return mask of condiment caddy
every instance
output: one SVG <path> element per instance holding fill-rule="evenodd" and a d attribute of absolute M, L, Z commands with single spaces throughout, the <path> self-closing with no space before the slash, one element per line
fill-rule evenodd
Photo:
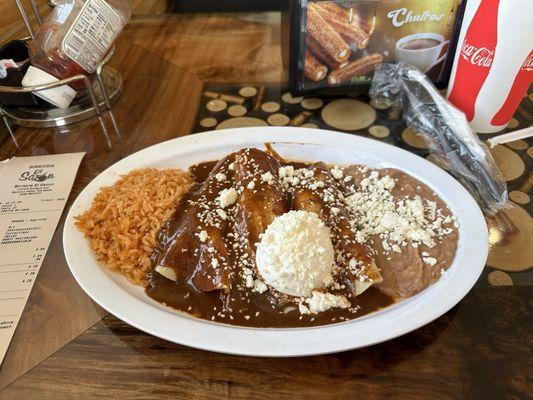
<path fill-rule="evenodd" d="M 30 36 L 8 43 L 0 49 L 1 58 L 10 59 L 17 62 L 17 68 L 6 68 L 7 76 L 0 80 L 0 115 L 14 143 L 18 146 L 12 127 L 14 125 L 43 128 L 48 127 L 58 127 L 82 121 L 96 115 L 109 146 L 110 141 L 107 127 L 103 119 L 104 112 L 108 115 L 114 130 L 119 135 L 118 128 L 110 108 L 118 99 L 122 92 L 122 79 L 119 72 L 107 65 L 114 52 L 114 41 L 121 29 L 127 22 L 131 13 L 128 4 L 119 0 L 105 0 L 75 1 L 78 7 L 67 7 L 68 3 L 57 6 L 43 22 L 34 0 L 29 0 L 39 28 L 35 31 L 20 0 L 16 0 L 19 11 Z M 103 16 L 104 23 L 94 21 L 96 16 Z"/>

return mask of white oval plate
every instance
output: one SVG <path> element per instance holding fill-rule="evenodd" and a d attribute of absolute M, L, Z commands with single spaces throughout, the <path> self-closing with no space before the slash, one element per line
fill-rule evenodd
<path fill-rule="evenodd" d="M 259 127 L 208 132 L 179 138 L 152 146 L 127 157 L 105 170 L 84 189 L 73 204 L 66 219 L 63 235 L 65 255 L 72 273 L 83 290 L 102 307 L 127 323 L 150 334 L 179 344 L 212 351 L 235 354 L 259 356 L 298 356 L 328 353 L 364 347 L 391 339 L 414 330 L 436 319 L 454 306 L 467 294 L 478 278 L 484 266 L 488 250 L 487 228 L 482 213 L 473 199 L 463 187 L 445 172 L 422 158 L 390 145 L 353 135 L 330 131 L 283 127 Z M 120 175 L 141 167 L 175 167 L 186 168 L 195 163 L 219 158 L 233 151 L 246 147 L 264 148 L 264 142 L 275 142 L 274 149 L 289 159 L 316 161 L 320 160 L 330 163 L 364 163 L 373 167 L 393 167 L 404 171 L 429 185 L 449 206 L 460 223 L 458 249 L 452 266 L 440 280 L 419 294 L 381 310 L 351 321 L 320 327 L 273 329 L 245 328 L 204 321 L 178 312 L 154 301 L 145 295 L 142 287 L 132 285 L 119 273 L 111 272 L 98 262 L 83 235 L 74 225 L 74 217 L 89 208 L 94 197 L 100 188 L 114 183 Z"/>

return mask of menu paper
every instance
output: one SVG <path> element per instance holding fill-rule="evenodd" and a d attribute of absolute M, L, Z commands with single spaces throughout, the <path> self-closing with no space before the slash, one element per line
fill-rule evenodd
<path fill-rule="evenodd" d="M 23 157 L 15 157 L 0 165 L 0 365 L 2 362 L 23 311 L 49 245 L 62 213 L 84 153 L 65 154 Z"/>

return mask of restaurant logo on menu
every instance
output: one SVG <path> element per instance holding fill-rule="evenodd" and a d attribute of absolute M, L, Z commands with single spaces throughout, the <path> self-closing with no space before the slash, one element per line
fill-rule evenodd
<path fill-rule="evenodd" d="M 32 181 L 43 182 L 47 180 L 52 179 L 54 178 L 54 174 L 45 172 L 44 171 L 43 169 L 34 169 L 36 170 L 23 172 L 19 178 L 20 181 Z"/>
<path fill-rule="evenodd" d="M 394 10 L 390 11 L 386 16 L 391 19 L 393 27 L 400 27 L 406 24 L 419 22 L 432 21 L 439 22 L 444 18 L 445 14 L 437 14 L 431 13 L 427 10 L 419 14 L 415 14 L 414 12 L 404 7 Z"/>

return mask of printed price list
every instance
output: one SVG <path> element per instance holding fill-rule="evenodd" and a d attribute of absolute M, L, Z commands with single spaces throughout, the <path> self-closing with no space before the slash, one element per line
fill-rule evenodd
<path fill-rule="evenodd" d="M 0 194 L 0 363 L 2 362 L 23 311 L 57 225 L 62 213 L 84 153 L 67 154 L 14 158 L 3 164 L 0 170 L 0 180 L 2 187 Z"/>

